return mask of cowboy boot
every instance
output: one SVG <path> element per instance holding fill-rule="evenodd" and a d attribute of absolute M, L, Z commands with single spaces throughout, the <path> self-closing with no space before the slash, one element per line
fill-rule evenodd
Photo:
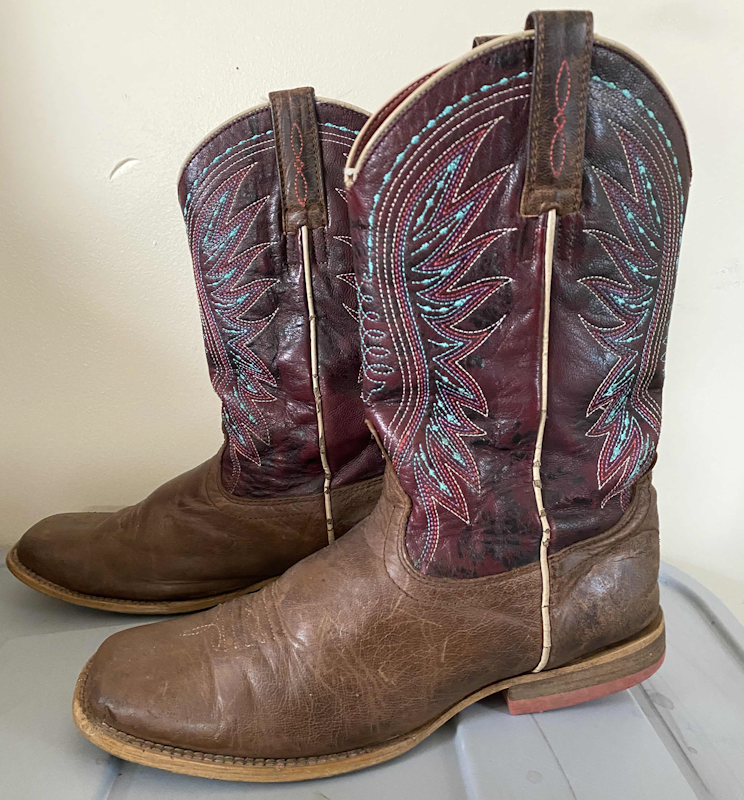
<path fill-rule="evenodd" d="M 684 132 L 673 106 L 650 68 L 621 46 L 592 36 L 592 16 L 584 12 L 536 12 L 527 32 L 488 41 L 397 96 L 370 120 L 355 143 L 346 169 L 359 292 L 366 410 L 388 456 L 382 496 L 373 513 L 338 542 L 306 559 L 260 592 L 191 617 L 118 632 L 103 644 L 80 676 L 74 699 L 75 722 L 88 739 L 119 757 L 172 771 L 234 780 L 281 781 L 332 775 L 379 763 L 408 750 L 465 707 L 490 694 L 505 692 L 511 713 L 541 711 L 599 697 L 638 683 L 657 669 L 664 655 L 664 625 L 658 599 L 658 520 L 650 473 L 658 439 L 665 344 L 690 172 Z"/>
<path fill-rule="evenodd" d="M 193 259 L 207 358 L 213 386 L 221 399 L 225 445 L 214 458 L 162 486 L 140 504 L 112 513 L 73 513 L 49 517 L 30 529 L 8 555 L 8 566 L 17 577 L 40 592 L 77 604 L 126 613 L 157 614 L 197 610 L 254 590 L 348 530 L 371 511 L 380 493 L 383 461 L 362 416 L 356 296 L 343 177 L 345 159 L 366 114 L 345 104 L 315 100 L 311 88 L 271 94 L 269 104 L 252 109 L 214 132 L 188 158 L 178 185 Z"/>

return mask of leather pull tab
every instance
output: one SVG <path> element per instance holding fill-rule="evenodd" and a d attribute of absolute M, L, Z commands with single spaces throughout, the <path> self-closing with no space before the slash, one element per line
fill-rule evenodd
<path fill-rule="evenodd" d="M 327 212 L 324 193 L 323 170 L 319 139 L 314 90 L 309 87 L 269 93 L 272 114 L 278 166 L 281 179 L 283 227 L 285 233 L 294 233 L 304 226 L 313 229 L 325 226 L 327 222 Z"/>
<path fill-rule="evenodd" d="M 537 216 L 554 208 L 560 216 L 577 211 L 581 203 L 586 117 L 586 102 L 593 41 L 593 19 L 590 11 L 536 11 L 529 15 L 526 28 L 535 30 L 534 58 L 530 109 L 527 168 L 520 209 L 523 216 Z"/>

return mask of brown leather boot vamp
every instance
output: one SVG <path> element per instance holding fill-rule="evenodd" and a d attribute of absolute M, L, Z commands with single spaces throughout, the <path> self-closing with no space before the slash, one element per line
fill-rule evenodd
<path fill-rule="evenodd" d="M 500 575 L 466 581 L 426 577 L 416 570 L 405 553 L 404 535 L 410 504 L 390 469 L 376 511 L 340 540 L 301 562 L 263 590 L 199 614 L 119 632 L 105 642 L 81 674 L 74 698 L 75 723 L 90 741 L 121 758 L 172 771 L 233 780 L 264 781 L 299 780 L 350 771 L 392 758 L 414 746 L 458 711 L 488 694 L 505 690 L 517 714 L 522 702 L 564 705 L 631 685 L 657 666 L 663 654 L 663 624 L 657 604 L 658 526 L 654 490 L 645 478 L 622 522 L 600 537 L 572 546 L 551 557 L 554 654 L 546 672 L 531 674 L 541 654 L 540 569 L 535 564 Z"/>
<path fill-rule="evenodd" d="M 187 612 L 207 608 L 219 602 L 257 589 L 299 560 L 327 544 L 323 495 L 258 499 L 239 498 L 223 489 L 220 478 L 221 453 L 213 458 L 163 485 L 140 503 L 113 513 L 74 513 L 51 516 L 32 527 L 7 556 L 8 567 L 21 581 L 46 594 L 79 605 L 126 613 L 155 614 Z M 338 535 L 345 533 L 372 510 L 380 492 L 381 477 L 331 491 Z"/>

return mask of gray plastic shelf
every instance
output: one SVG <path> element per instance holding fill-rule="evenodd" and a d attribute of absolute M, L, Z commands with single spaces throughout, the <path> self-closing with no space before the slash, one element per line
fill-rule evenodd
<path fill-rule="evenodd" d="M 667 659 L 661 670 L 643 685 L 605 699 L 539 715 L 511 717 L 500 698 L 491 698 L 466 710 L 411 752 L 391 762 L 351 775 L 293 784 L 236 784 L 174 775 L 120 761 L 95 748 L 77 733 L 71 719 L 71 694 L 80 669 L 102 640 L 116 631 L 144 621 L 76 607 L 36 594 L 0 568 L 0 799 L 5 800 L 158 800 L 216 799 L 327 800 L 565 800 L 686 800 L 695 798 L 744 799 L 744 628 L 715 596 L 679 570 L 664 565 L 661 577 L 662 602 L 667 618 Z"/>

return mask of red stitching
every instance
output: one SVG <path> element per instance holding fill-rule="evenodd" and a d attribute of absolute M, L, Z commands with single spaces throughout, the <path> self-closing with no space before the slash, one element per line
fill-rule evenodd
<path fill-rule="evenodd" d="M 555 103 L 557 112 L 553 119 L 556 129 L 551 142 L 549 157 L 551 170 L 556 179 L 562 173 L 566 156 L 566 142 L 564 130 L 567 121 L 564 113 L 569 101 L 571 90 L 571 76 L 568 62 L 563 60 L 557 75 L 554 89 Z M 560 143 L 561 158 L 559 166 L 555 165 L 556 143 Z M 566 75 L 564 98 L 559 97 L 564 71 Z"/>
<path fill-rule="evenodd" d="M 294 156 L 294 165 L 296 173 L 294 180 L 294 188 L 296 199 L 301 206 L 305 207 L 308 195 L 308 184 L 303 172 L 305 164 L 301 159 L 304 145 L 301 129 L 297 123 L 293 123 L 291 131 L 290 140 L 291 145 Z M 298 184 L 299 179 L 303 181 L 304 191 L 302 198 L 300 195 Z M 299 137 L 299 149 L 297 149 L 295 138 L 295 128 Z"/>

